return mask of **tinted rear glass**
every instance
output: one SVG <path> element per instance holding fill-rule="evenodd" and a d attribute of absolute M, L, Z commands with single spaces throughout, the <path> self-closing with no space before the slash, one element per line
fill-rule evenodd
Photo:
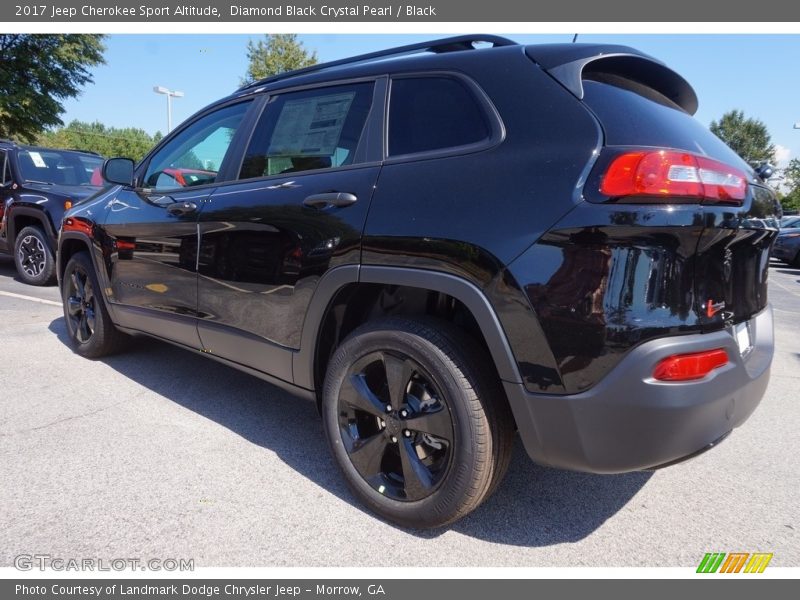
<path fill-rule="evenodd" d="M 364 161 L 363 156 L 359 156 L 359 146 L 372 103 L 374 83 L 367 82 L 321 88 L 281 94 L 267 106 L 256 127 L 243 161 L 239 178 L 243 179 L 346 166 Z"/>
<path fill-rule="evenodd" d="M 678 108 L 674 108 L 644 97 L 637 93 L 615 86 L 595 81 L 584 81 L 585 101 L 599 118 L 604 129 L 607 145 L 619 145 L 668 147 L 685 150 L 709 156 L 732 166 L 749 171 L 748 167 L 740 157 L 696 119 Z"/>
<path fill-rule="evenodd" d="M 491 131 L 487 118 L 470 91 L 458 80 L 444 77 L 396 78 L 392 83 L 391 91 L 389 129 L 389 155 L 394 156 L 457 147 L 480 142 L 490 137 Z"/>

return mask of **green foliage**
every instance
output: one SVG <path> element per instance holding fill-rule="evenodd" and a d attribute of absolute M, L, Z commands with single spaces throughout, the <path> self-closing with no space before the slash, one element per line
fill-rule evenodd
<path fill-rule="evenodd" d="M 746 118 L 742 110 L 733 110 L 725 113 L 719 121 L 711 121 L 710 130 L 721 139 L 747 162 L 754 167 L 766 162 L 775 163 L 775 147 L 771 141 L 771 137 L 766 126 L 762 121 L 752 118 Z"/>
<path fill-rule="evenodd" d="M 203 163 L 193 150 L 191 150 L 175 161 L 175 166 L 186 169 L 205 170 L 207 166 Z"/>
<path fill-rule="evenodd" d="M 67 148 L 94 151 L 106 157 L 120 156 L 132 158 L 138 162 L 153 146 L 162 137 L 159 131 L 153 137 L 143 130 L 129 127 L 123 128 L 107 127 L 100 122 L 88 123 L 75 120 L 65 127 L 44 132 L 36 138 L 36 143 L 43 146 L 58 148 Z"/>
<path fill-rule="evenodd" d="M 784 211 L 800 211 L 800 158 L 794 158 L 789 163 L 787 167 L 783 170 L 784 184 L 788 188 L 788 192 L 781 198 L 781 203 L 783 207 Z"/>
<path fill-rule="evenodd" d="M 51 35 L 17 34 L 0 34 L 0 124 L 0 138 L 11 138 L 31 142 L 46 128 L 62 125 L 59 115 L 64 111 L 62 101 L 79 95 L 81 87 L 93 81 L 89 68 L 103 63 L 103 35 L 73 34 Z"/>
<path fill-rule="evenodd" d="M 250 40 L 247 46 L 248 68 L 245 76 L 242 80 L 243 85 L 248 84 L 272 75 L 313 65 L 317 63 L 317 56 L 315 51 L 309 52 L 301 42 L 297 41 L 297 34 L 273 34 L 265 35 L 264 39 L 256 41 Z"/>

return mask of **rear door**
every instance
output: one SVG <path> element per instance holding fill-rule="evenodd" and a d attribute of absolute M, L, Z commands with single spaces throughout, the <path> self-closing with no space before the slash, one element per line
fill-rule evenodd
<path fill-rule="evenodd" d="M 199 217 L 200 238 L 198 294 L 199 334 L 206 351 L 291 382 L 291 350 L 298 349 L 305 313 L 320 277 L 332 267 L 359 263 L 361 235 L 380 167 L 384 79 L 349 82 L 275 94 L 268 101 L 249 140 L 238 174 L 239 181 L 213 193 Z"/>
<path fill-rule="evenodd" d="M 148 159 L 140 170 L 139 187 L 121 190 L 109 203 L 104 226 L 112 252 L 107 263 L 110 286 L 109 301 L 114 303 L 119 323 L 196 348 L 200 347 L 196 326 L 197 304 L 197 217 L 204 203 L 220 183 L 240 125 L 253 104 L 252 100 L 232 103 L 202 114 L 182 128 Z"/>

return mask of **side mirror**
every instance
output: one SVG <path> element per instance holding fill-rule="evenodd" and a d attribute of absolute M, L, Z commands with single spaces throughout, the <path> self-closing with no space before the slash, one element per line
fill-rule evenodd
<path fill-rule="evenodd" d="M 103 163 L 102 172 L 103 179 L 109 183 L 131 187 L 133 186 L 134 164 L 134 160 L 127 158 L 112 158 L 107 160 Z"/>

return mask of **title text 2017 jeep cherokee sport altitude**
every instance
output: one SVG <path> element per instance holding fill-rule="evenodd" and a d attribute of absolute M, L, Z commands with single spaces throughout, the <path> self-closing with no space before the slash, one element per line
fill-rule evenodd
<path fill-rule="evenodd" d="M 767 300 L 767 257 L 776 232 L 761 225 L 779 210 L 774 196 L 743 161 L 692 117 L 698 102 L 690 85 L 665 65 L 628 47 L 578 44 L 527 46 L 485 35 L 492 48 L 474 48 L 475 38 L 460 37 L 419 44 L 287 73 L 254 83 L 197 113 L 158 145 L 138 166 L 122 158 L 105 162 L 104 177 L 114 185 L 68 212 L 61 227 L 58 267 L 68 330 L 78 354 L 95 358 L 117 349 L 125 333 L 146 333 L 197 351 L 318 401 L 333 456 L 355 494 L 375 513 L 405 526 L 430 527 L 449 523 L 473 510 L 499 484 L 508 465 L 515 429 L 532 459 L 546 465 L 605 474 L 663 466 L 707 449 L 748 418 L 765 392 L 773 350 L 772 316 Z M 180 186 L 170 174 L 177 169 L 199 169 L 216 175 Z"/>

